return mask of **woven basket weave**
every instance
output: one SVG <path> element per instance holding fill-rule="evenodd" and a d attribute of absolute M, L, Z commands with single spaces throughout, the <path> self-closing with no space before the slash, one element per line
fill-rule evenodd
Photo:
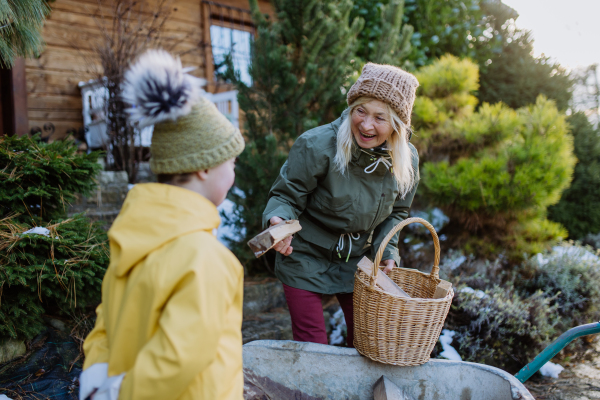
<path fill-rule="evenodd" d="M 433 299 L 439 279 L 439 269 L 440 251 L 439 240 L 433 226 L 421 218 L 409 218 L 394 227 L 384 239 L 377 253 L 374 265 L 378 266 L 388 243 L 395 234 L 408 224 L 418 222 L 424 225 L 433 235 L 435 250 L 435 260 L 431 273 L 427 274 L 413 269 L 395 268 L 387 275 L 412 298 L 404 298 L 387 293 L 375 285 L 379 268 L 373 267 L 373 275 L 368 275 L 359 269 L 355 275 L 354 298 L 354 345 L 359 353 L 375 361 L 401 366 L 419 365 L 427 362 L 442 330 L 453 296 L 453 289 L 442 299 Z"/>

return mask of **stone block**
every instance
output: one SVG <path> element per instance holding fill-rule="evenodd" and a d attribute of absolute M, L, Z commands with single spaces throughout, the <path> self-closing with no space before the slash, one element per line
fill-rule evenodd
<path fill-rule="evenodd" d="M 291 324 L 291 318 L 287 310 L 280 309 L 270 313 L 263 313 L 250 319 L 243 320 L 242 329 L 243 343 L 246 343 L 257 340 L 290 340 L 293 338 Z"/>
<path fill-rule="evenodd" d="M 100 186 L 117 185 L 123 185 L 127 186 L 128 182 L 128 176 L 126 171 L 100 171 L 97 179 Z"/>
<path fill-rule="evenodd" d="M 253 281 L 247 281 L 244 286 L 243 314 L 245 318 L 256 315 L 277 307 L 283 307 L 286 303 L 282 285 L 281 282 L 275 279 L 268 279 L 259 282 Z"/>
<path fill-rule="evenodd" d="M 102 190 L 101 192 L 102 206 L 111 205 L 122 205 L 127 193 L 126 186 L 123 190 L 107 189 Z"/>
<path fill-rule="evenodd" d="M 0 364 L 7 362 L 13 359 L 21 356 L 26 353 L 26 347 L 23 341 L 13 340 L 15 339 L 9 339 L 0 345 Z"/>

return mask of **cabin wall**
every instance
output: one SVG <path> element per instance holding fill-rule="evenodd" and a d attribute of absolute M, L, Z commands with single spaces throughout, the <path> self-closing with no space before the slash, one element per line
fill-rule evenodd
<path fill-rule="evenodd" d="M 38 127 L 42 129 L 45 124 L 52 123 L 56 129 L 52 139 L 64 137 L 69 129 L 83 127 L 82 101 L 78 83 L 103 76 L 102 68 L 95 50 L 100 43 L 102 36 L 98 21 L 103 15 L 108 16 L 110 9 L 103 0 L 57 0 L 51 3 L 52 11 L 45 24 L 43 33 L 47 46 L 39 58 L 26 60 L 27 98 L 29 128 Z M 211 83 L 213 79 L 213 73 L 209 32 L 210 21 L 206 11 L 206 4 L 200 0 L 173 0 L 171 4 L 172 12 L 164 31 L 165 48 L 181 56 L 183 65 L 196 67 L 194 75 L 205 78 Z M 218 0 L 213 3 L 249 10 L 248 0 Z M 268 1 L 260 1 L 260 7 L 264 12 L 272 13 L 272 8 Z M 208 90 L 212 92 L 221 90 L 210 83 Z"/>

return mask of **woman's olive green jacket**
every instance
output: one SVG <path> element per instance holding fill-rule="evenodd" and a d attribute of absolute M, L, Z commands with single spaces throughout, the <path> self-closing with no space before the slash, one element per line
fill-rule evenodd
<path fill-rule="evenodd" d="M 302 229 L 292 240 L 293 253 L 287 257 L 277 253 L 275 268 L 275 273 L 282 282 L 292 287 L 325 294 L 348 293 L 353 291 L 354 275 L 358 261 L 365 255 L 372 259 L 387 233 L 397 224 L 408 217 L 409 210 L 418 184 L 418 179 L 411 191 L 401 198 L 395 179 L 384 163 L 380 163 L 373 173 L 366 173 L 364 169 L 373 164 L 381 153 L 362 149 L 355 145 L 351 162 L 343 176 L 335 167 L 334 160 L 336 153 L 337 132 L 341 123 L 342 117 L 332 123 L 315 128 L 304 133 L 296 140 L 269 194 L 269 200 L 263 215 L 263 226 L 268 226 L 270 218 L 276 216 L 286 219 L 299 219 Z M 397 246 L 398 240 L 397 234 L 386 247 L 383 260 L 392 259 L 399 265 L 400 259 Z M 418 178 L 418 155 L 411 143 L 413 167 Z M 339 249 L 341 234 L 354 234 L 343 236 L 343 247 Z"/>

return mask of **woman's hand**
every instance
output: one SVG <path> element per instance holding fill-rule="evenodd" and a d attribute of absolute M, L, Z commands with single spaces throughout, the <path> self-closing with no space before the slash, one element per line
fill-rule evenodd
<path fill-rule="evenodd" d="M 288 256 L 292 253 L 293 249 L 291 243 L 293 236 L 287 238 L 276 244 L 273 248 L 275 251 L 279 252 L 284 256 Z M 270 225 L 275 225 L 283 221 L 281 217 L 273 216 L 269 221 Z"/>
<path fill-rule="evenodd" d="M 380 266 L 384 266 L 385 267 L 383 270 L 384 273 L 387 274 L 395 267 L 395 261 L 391 259 L 389 260 L 383 260 L 380 262 Z"/>

